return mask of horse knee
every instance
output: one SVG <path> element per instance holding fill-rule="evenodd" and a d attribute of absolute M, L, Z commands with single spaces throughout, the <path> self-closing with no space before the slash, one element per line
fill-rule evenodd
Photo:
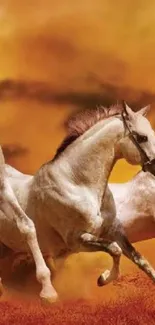
<path fill-rule="evenodd" d="M 120 257 L 122 253 L 122 249 L 120 247 L 117 243 L 118 242 L 112 242 L 109 246 L 109 248 L 111 252 L 114 256 L 116 256 Z"/>
<path fill-rule="evenodd" d="M 35 226 L 32 220 L 28 218 L 22 218 L 19 220 L 17 220 L 17 225 L 19 230 L 27 239 L 28 240 L 33 239 L 36 235 L 36 231 Z"/>

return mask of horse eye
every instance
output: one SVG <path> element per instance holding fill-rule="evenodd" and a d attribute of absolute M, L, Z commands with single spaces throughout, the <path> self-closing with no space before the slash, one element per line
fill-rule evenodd
<path fill-rule="evenodd" d="M 144 143 L 148 141 L 148 137 L 144 135 L 136 134 L 136 139 L 138 143 Z"/>

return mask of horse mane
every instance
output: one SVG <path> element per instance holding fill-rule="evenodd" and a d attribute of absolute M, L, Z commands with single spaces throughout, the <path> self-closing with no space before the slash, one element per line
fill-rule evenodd
<path fill-rule="evenodd" d="M 61 144 L 58 148 L 55 155 L 53 159 L 54 160 L 59 157 L 60 154 L 74 141 L 83 134 L 94 125 L 101 120 L 103 120 L 111 117 L 117 115 L 121 114 L 123 109 L 122 105 L 118 104 L 116 105 L 111 106 L 108 108 L 103 106 L 99 106 L 95 108 L 91 109 L 86 109 L 77 113 L 68 120 L 67 125 L 67 135 Z"/>

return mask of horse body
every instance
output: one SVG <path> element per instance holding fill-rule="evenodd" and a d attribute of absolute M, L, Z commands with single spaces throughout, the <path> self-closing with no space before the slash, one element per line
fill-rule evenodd
<path fill-rule="evenodd" d="M 154 200 L 155 196 L 155 178 L 151 173 L 141 171 L 133 177 L 133 179 L 126 183 L 110 183 L 109 188 L 113 195 L 116 207 L 117 217 L 123 226 L 128 237 L 132 243 L 145 240 L 150 239 L 155 237 L 155 204 Z M 24 212 L 26 209 L 34 176 L 21 173 L 14 168 L 6 164 L 6 173 L 10 184 Z M 46 214 L 44 214 L 44 224 L 47 224 L 47 231 L 42 231 L 43 225 L 42 218 L 34 217 L 35 225 L 37 229 L 37 234 L 39 243 L 44 243 L 44 237 L 48 239 L 45 244 L 40 245 L 44 251 L 53 255 L 53 257 L 58 256 L 60 251 L 61 255 L 62 245 L 64 247 L 64 243 L 61 238 L 52 227 L 49 227 L 49 222 L 46 218 Z M 14 250 L 17 251 L 28 251 L 28 247 L 24 243 L 22 237 L 17 229 L 16 225 L 11 222 L 7 227 L 4 224 L 4 238 L 3 243 L 13 249 L 12 245 L 14 246 Z M 5 216 L 0 210 L 0 226 L 2 225 L 2 221 Z M 9 239 L 11 235 L 12 240 L 12 244 L 9 246 Z M 9 236 L 5 235 L 8 228 L 9 230 Z M 2 231 L 0 231 L 0 238 L 2 242 Z"/>
<path fill-rule="evenodd" d="M 126 183 L 120 184 L 108 184 L 111 190 L 115 201 L 117 213 L 117 217 L 123 226 L 128 237 L 131 242 L 136 242 L 145 240 L 150 239 L 155 237 L 155 200 L 154 202 L 155 194 L 155 177 L 150 173 L 141 171 L 130 181 Z"/>
<path fill-rule="evenodd" d="M 27 211 L 28 215 L 33 215 L 36 220 L 42 219 L 42 224 L 45 223 L 57 232 L 63 240 L 64 245 L 64 249 L 70 252 L 81 251 L 87 251 L 98 250 L 95 244 L 88 245 L 89 240 L 83 240 L 82 235 L 86 234 L 86 238 L 90 238 L 89 235 L 94 236 L 96 241 L 101 235 L 104 229 L 108 229 L 112 224 L 116 216 L 113 198 L 111 192 L 107 190 L 107 181 L 116 159 L 116 154 L 115 145 L 124 135 L 124 125 L 120 119 L 113 117 L 108 120 L 104 120 L 99 122 L 86 132 L 65 150 L 59 158 L 42 166 L 40 170 L 35 174 L 30 196 L 29 205 Z M 108 132 L 108 138 L 106 135 Z"/>
<path fill-rule="evenodd" d="M 81 141 L 77 141 L 76 146 L 77 154 L 75 153 L 74 148 L 68 148 L 71 153 L 64 152 L 64 156 L 62 158 L 43 166 L 35 176 L 33 186 L 32 184 L 31 200 L 35 199 L 37 204 L 31 204 L 36 207 L 36 209 L 33 214 L 38 220 L 38 212 L 48 221 L 49 225 L 59 233 L 67 247 L 70 249 L 75 250 L 74 246 L 78 245 L 79 247 L 78 239 L 82 233 L 87 232 L 95 235 L 99 237 L 101 232 L 102 224 L 110 221 L 108 217 L 103 220 L 103 218 L 100 212 L 101 204 L 107 183 L 107 179 L 111 171 L 114 158 L 114 154 L 109 155 L 109 159 L 104 159 L 105 154 L 103 145 L 102 151 L 97 148 L 97 143 L 95 137 L 86 139 L 88 149 L 85 147 L 81 146 Z M 91 174 L 91 170 L 93 170 L 96 159 L 95 154 L 96 151 L 101 152 L 98 156 L 96 175 Z M 89 162 L 87 170 L 84 167 L 88 158 L 88 154 L 87 150 L 89 150 Z M 105 140 L 104 136 L 98 135 L 101 145 Z M 29 216 L 32 212 L 28 210 Z M 90 154 L 90 146 L 92 151 Z M 108 151 L 112 150 L 110 147 Z M 100 183 L 98 180 L 100 177 Z"/>
<path fill-rule="evenodd" d="M 23 191 L 19 192 L 19 181 L 16 189 L 14 186 L 14 191 L 19 197 L 19 202 L 26 214 L 30 216 L 35 223 L 40 244 L 43 251 L 46 255 L 50 251 L 53 246 L 53 239 L 52 235 L 54 231 L 56 238 L 60 237 L 63 244 L 63 249 L 74 251 L 80 250 L 79 238 L 82 233 L 87 232 L 95 235 L 99 237 L 102 228 L 103 218 L 100 212 L 101 203 L 107 183 L 107 179 L 113 166 L 114 154 L 113 152 L 109 156 L 110 159 L 104 159 L 104 146 L 107 152 L 107 144 L 104 145 L 101 152 L 101 157 L 98 157 L 98 175 L 91 175 L 92 164 L 96 161 L 95 153 L 101 148 L 97 148 L 97 145 L 101 146 L 105 140 L 104 137 L 105 130 L 102 130 L 104 136 L 98 135 L 99 144 L 97 144 L 96 139 L 90 137 L 91 129 L 88 133 L 88 140 L 86 144 L 88 149 L 92 151 L 89 155 L 90 164 L 89 162 L 89 173 L 82 165 L 86 163 L 87 155 L 86 148 L 81 144 L 82 139 L 77 139 L 76 147 L 73 145 L 73 151 L 75 147 L 78 155 L 72 153 L 69 155 L 66 150 L 64 157 L 59 160 L 43 165 L 31 181 L 26 184 L 29 190 L 29 195 L 26 195 L 24 201 L 21 200 Z M 105 225 L 110 222 L 110 213 L 107 217 L 105 213 L 104 220 Z M 123 124 L 116 118 L 116 123 L 121 126 L 121 133 L 123 133 Z M 81 163 L 79 160 L 79 150 L 84 152 Z M 100 130 L 105 121 L 100 121 Z M 17 234 L 16 237 L 15 245 L 21 248 L 17 243 Z M 109 145 L 109 150 L 113 151 L 113 145 L 111 143 L 111 149 Z M 100 189 L 97 183 L 100 176 Z M 112 219 L 115 215 L 115 211 L 111 215 Z M 103 159 L 106 166 L 103 169 Z M 89 186 L 85 182 L 88 178 Z M 118 137 L 118 129 L 115 136 Z M 96 187 L 98 187 L 98 191 L 96 195 Z M 111 142 L 109 138 L 105 141 Z M 116 124 L 114 123 L 114 128 L 116 128 Z M 71 158 L 68 163 L 69 156 Z M 84 138 L 87 138 L 84 133 Z M 102 185 L 104 181 L 104 186 Z M 12 231 L 10 227 L 10 232 Z"/>

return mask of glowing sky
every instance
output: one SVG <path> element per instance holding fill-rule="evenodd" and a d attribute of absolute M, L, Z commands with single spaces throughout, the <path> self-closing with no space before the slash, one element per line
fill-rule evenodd
<path fill-rule="evenodd" d="M 7 156 L 9 162 L 18 168 L 26 172 L 33 172 L 46 160 L 51 158 L 65 133 L 64 122 L 73 111 L 78 108 L 92 106 L 98 103 L 109 103 L 114 102 L 119 98 L 124 97 L 129 103 L 133 103 L 135 108 L 154 101 L 155 83 L 154 64 L 155 44 L 154 32 L 155 26 L 155 1 L 138 1 L 134 3 L 130 1 L 99 0 L 95 1 L 81 0 L 74 2 L 70 0 L 64 2 L 51 0 L 19 1 L 5 1 L 0 2 L 0 125 L 1 143 L 6 146 L 18 146 L 18 154 L 11 153 Z M 112 180 L 117 181 L 123 181 L 128 179 L 137 171 L 137 167 L 132 168 L 121 162 L 114 170 Z"/>

